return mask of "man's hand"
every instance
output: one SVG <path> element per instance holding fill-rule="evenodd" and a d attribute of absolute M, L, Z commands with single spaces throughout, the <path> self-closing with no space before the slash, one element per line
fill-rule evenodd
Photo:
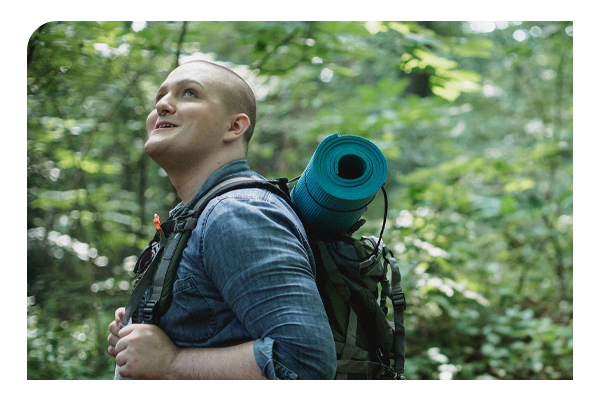
<path fill-rule="evenodd" d="M 179 350 L 170 339 L 159 327 L 149 324 L 131 324 L 117 331 L 119 338 L 114 347 L 116 363 L 119 367 L 119 372 L 122 377 L 130 377 L 140 379 L 169 379 L 171 374 L 171 366 Z"/>
<path fill-rule="evenodd" d="M 110 323 L 109 328 L 110 333 L 107 340 L 109 344 L 108 351 L 111 356 L 116 357 L 117 353 L 115 349 L 116 344 L 120 340 L 118 335 L 120 330 L 120 326 L 125 312 L 125 308 L 118 308 L 115 312 L 115 320 Z"/>
<path fill-rule="evenodd" d="M 177 348 L 171 340 L 161 329 L 154 325 L 140 324 L 130 324 L 121 329 L 120 326 L 126 309 L 120 308 L 115 311 L 115 320 L 109 325 L 108 348 L 108 353 L 116 359 L 116 363 L 119 367 L 119 374 L 125 378 L 131 377 L 141 379 L 264 379 L 254 357 L 253 342 L 248 342 L 224 348 Z"/>

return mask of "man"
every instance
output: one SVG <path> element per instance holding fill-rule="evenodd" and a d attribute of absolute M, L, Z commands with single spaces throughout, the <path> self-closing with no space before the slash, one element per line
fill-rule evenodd
<path fill-rule="evenodd" d="M 116 378 L 167 379 L 331 379 L 335 376 L 336 358 L 333 338 L 316 286 L 312 270 L 313 260 L 301 222 L 282 198 L 262 189 L 244 189 L 232 191 L 211 201 L 200 217 L 184 251 L 173 288 L 173 298 L 170 308 L 160 320 L 160 326 L 134 323 L 119 329 L 124 309 L 118 309 L 110 328 L 108 353 L 116 358 Z M 258 175 L 250 170 L 245 160 L 249 141 L 255 127 L 256 107 L 253 93 L 247 84 L 232 71 L 212 63 L 195 61 L 185 64 L 173 70 L 157 91 L 156 106 L 147 119 L 148 140 L 145 145 L 146 153 L 165 170 L 182 201 L 170 214 L 183 213 L 188 204 L 217 182 L 232 175 Z"/>

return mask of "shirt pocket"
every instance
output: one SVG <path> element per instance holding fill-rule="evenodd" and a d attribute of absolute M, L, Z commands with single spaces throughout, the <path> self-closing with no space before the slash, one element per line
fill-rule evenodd
<path fill-rule="evenodd" d="M 209 302 L 200 290 L 192 276 L 187 277 L 175 281 L 173 287 L 173 297 L 169 309 L 161 319 L 160 323 L 162 328 L 173 341 L 180 345 L 189 345 L 191 346 L 206 342 L 215 336 L 217 326 L 215 313 Z"/>

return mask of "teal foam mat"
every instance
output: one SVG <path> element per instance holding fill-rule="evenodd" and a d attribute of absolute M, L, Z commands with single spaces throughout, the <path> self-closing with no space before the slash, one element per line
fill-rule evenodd
<path fill-rule="evenodd" d="M 350 135 L 340 135 L 334 133 L 323 140 L 318 146 L 306 168 L 291 192 L 292 202 L 297 206 L 305 223 L 319 230 L 336 233 L 344 233 L 356 223 L 384 183 L 387 176 L 387 163 L 385 157 L 377 146 L 368 140 L 358 136 Z"/>

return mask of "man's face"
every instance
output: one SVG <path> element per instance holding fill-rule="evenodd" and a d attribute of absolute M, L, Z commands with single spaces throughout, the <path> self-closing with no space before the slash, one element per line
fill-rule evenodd
<path fill-rule="evenodd" d="M 215 82 L 215 70 L 209 66 L 197 63 L 183 65 L 172 71 L 157 92 L 155 109 L 149 113 L 146 124 L 148 137 L 145 147 L 146 152 L 161 166 L 180 163 L 182 167 L 206 158 L 217 151 L 222 138 L 222 133 L 228 129 L 228 121 L 227 114 L 217 92 L 218 86 Z"/>

